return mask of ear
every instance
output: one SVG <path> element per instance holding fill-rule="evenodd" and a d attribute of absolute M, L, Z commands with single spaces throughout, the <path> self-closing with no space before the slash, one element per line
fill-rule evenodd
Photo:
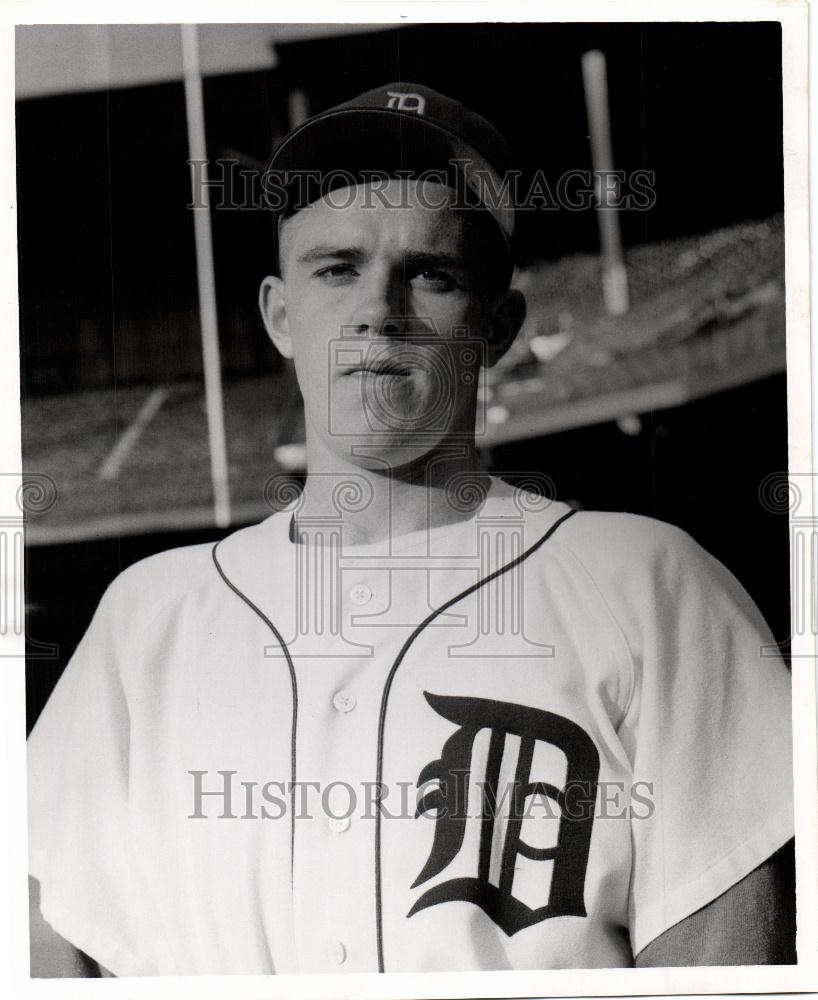
<path fill-rule="evenodd" d="M 526 302 L 522 293 L 516 289 L 509 289 L 502 297 L 495 308 L 490 321 L 491 327 L 491 335 L 487 348 L 486 367 L 493 367 L 507 351 L 516 337 L 526 317 Z"/>
<path fill-rule="evenodd" d="M 275 276 L 267 276 L 262 280 L 259 295 L 259 306 L 263 322 L 270 339 L 282 356 L 289 359 L 293 358 L 293 351 L 286 310 L 283 280 Z"/>

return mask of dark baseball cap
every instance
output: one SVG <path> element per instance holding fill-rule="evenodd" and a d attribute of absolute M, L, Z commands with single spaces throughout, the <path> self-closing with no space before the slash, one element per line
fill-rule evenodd
<path fill-rule="evenodd" d="M 380 86 L 308 119 L 285 137 L 273 153 L 266 175 L 286 178 L 281 187 L 286 188 L 288 178 L 313 172 L 326 176 L 360 175 L 364 171 L 378 172 L 400 170 L 408 176 L 430 171 L 458 172 L 474 202 L 490 214 L 508 242 L 514 229 L 514 211 L 509 188 L 503 182 L 512 162 L 510 150 L 500 132 L 484 118 L 462 104 L 423 85 L 399 81 Z"/>

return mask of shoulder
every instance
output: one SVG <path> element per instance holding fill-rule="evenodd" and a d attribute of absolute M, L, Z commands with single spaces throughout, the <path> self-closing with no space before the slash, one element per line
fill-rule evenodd
<path fill-rule="evenodd" d="M 673 525 L 645 516 L 620 513 L 579 511 L 562 523 L 547 546 L 552 558 L 567 561 L 597 589 L 617 616 L 635 621 L 660 610 L 696 608 L 711 615 L 749 618 L 755 625 L 766 630 L 758 610 L 742 585 L 728 569 L 685 531 Z"/>
<path fill-rule="evenodd" d="M 221 594 L 224 586 L 214 554 L 217 550 L 235 553 L 237 558 L 247 560 L 256 552 L 265 523 L 237 530 L 218 543 L 210 542 L 166 550 L 134 563 L 115 578 L 101 600 L 97 616 L 130 632 L 142 630 L 159 618 L 176 614 L 182 605 L 203 607 Z"/>
<path fill-rule="evenodd" d="M 212 551 L 214 543 L 202 543 L 163 551 L 134 563 L 119 574 L 113 581 L 106 592 L 103 601 L 114 606 L 125 603 L 133 607 L 159 606 L 186 594 L 208 580 L 213 570 Z"/>
<path fill-rule="evenodd" d="M 671 622 L 686 622 L 699 628 L 706 620 L 748 626 L 767 637 L 768 628 L 752 598 L 732 572 L 685 531 L 673 525 L 644 516 L 621 513 L 579 511 L 564 522 L 554 536 L 549 547 L 554 558 L 568 560 L 599 592 L 620 624 L 631 632 L 635 626 L 642 630 L 648 620 L 669 629 Z"/>
<path fill-rule="evenodd" d="M 711 566 L 716 562 L 687 532 L 671 524 L 641 515 L 588 511 L 578 511 L 561 524 L 552 538 L 549 547 L 553 551 L 569 552 L 594 575 L 621 577 L 623 573 L 632 578 L 646 575 L 654 578 L 658 575 L 677 572 L 704 564 Z"/>
<path fill-rule="evenodd" d="M 644 607 L 651 603 L 644 600 L 647 594 L 714 579 L 731 589 L 739 585 L 722 565 L 683 529 L 654 518 L 630 513 L 576 510 L 559 501 L 546 502 L 538 495 L 532 500 L 526 492 L 503 485 L 507 493 L 498 497 L 506 506 L 500 513 L 507 514 L 511 505 L 525 514 L 527 558 L 535 554 L 533 565 L 561 570 L 574 584 L 591 583 L 605 596 L 611 590 L 615 601 L 630 595 Z"/>

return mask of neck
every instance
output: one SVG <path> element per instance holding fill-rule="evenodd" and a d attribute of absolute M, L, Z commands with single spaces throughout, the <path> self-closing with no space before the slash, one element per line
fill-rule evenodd
<path fill-rule="evenodd" d="M 451 444 L 441 444 L 415 461 L 393 465 L 367 458 L 364 465 L 340 457 L 326 449 L 320 441 L 310 442 L 308 434 L 308 473 L 296 520 L 342 515 L 345 542 L 350 545 L 368 544 L 422 530 L 443 526 L 467 519 L 481 506 L 489 487 L 489 476 L 477 455 L 473 439 Z"/>

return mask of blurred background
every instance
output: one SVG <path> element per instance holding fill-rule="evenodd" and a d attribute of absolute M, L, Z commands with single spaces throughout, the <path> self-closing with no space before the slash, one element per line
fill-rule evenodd
<path fill-rule="evenodd" d="M 57 501 L 28 516 L 26 584 L 30 645 L 29 720 L 32 724 L 112 578 L 135 559 L 165 548 L 215 538 L 269 514 L 264 485 L 274 473 L 303 477 L 303 418 L 293 372 L 271 349 L 255 308 L 259 280 L 271 270 L 270 215 L 262 210 L 219 209 L 219 191 L 241 201 L 241 172 L 258 174 L 277 140 L 306 117 L 389 80 L 417 81 L 459 99 L 500 126 L 515 152 L 524 190 L 539 170 L 554 189 L 565 172 L 595 168 L 582 56 L 591 51 L 604 55 L 610 147 L 616 170 L 651 172 L 652 205 L 616 212 L 628 301 L 605 295 L 605 237 L 594 205 L 578 210 L 542 205 L 518 216 L 516 282 L 529 300 L 529 316 L 515 349 L 482 385 L 487 420 L 480 444 L 489 467 L 507 478 L 531 469 L 549 476 L 559 497 L 579 507 L 642 513 L 678 524 L 726 564 L 752 594 L 786 651 L 789 628 L 788 520 L 758 498 L 765 478 L 787 470 L 781 66 L 781 31 L 775 23 L 289 25 L 203 25 L 197 30 L 198 58 L 184 79 L 182 31 L 178 25 L 39 25 L 16 29 L 18 219 L 24 471 L 54 480 Z M 191 180 L 190 131 L 202 127 L 211 177 L 220 184 L 209 213 L 218 342 L 218 393 L 206 392 Z M 225 463 L 214 497 L 212 415 L 224 425 Z M 185 88 L 201 88 L 203 115 L 193 122 Z"/>

